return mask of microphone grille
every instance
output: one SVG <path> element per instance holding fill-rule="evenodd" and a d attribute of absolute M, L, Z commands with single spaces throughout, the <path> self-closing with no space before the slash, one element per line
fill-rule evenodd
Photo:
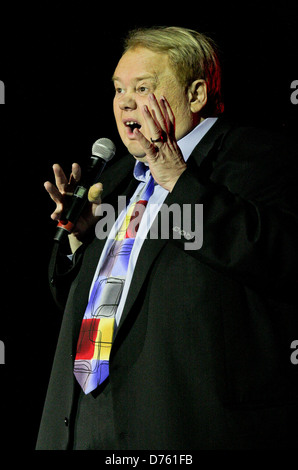
<path fill-rule="evenodd" d="M 92 149 L 92 154 L 101 158 L 107 162 L 111 160 L 115 154 L 116 150 L 115 144 L 109 139 L 107 138 L 102 138 L 100 139 L 99 139 L 93 144 Z"/>

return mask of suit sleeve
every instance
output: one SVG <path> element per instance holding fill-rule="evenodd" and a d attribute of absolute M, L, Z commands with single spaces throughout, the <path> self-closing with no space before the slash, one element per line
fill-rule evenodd
<path fill-rule="evenodd" d="M 190 167 L 182 174 L 172 192 L 166 200 L 167 204 L 178 203 L 181 210 L 181 221 L 188 219 L 188 230 L 181 231 L 181 238 L 173 241 L 201 262 L 232 277 L 236 280 L 262 292 L 267 289 L 274 296 L 290 298 L 298 287 L 297 277 L 298 255 L 297 245 L 298 227 L 298 208 L 296 184 L 297 174 L 296 167 L 291 165 L 292 160 L 286 154 L 284 159 L 276 158 L 277 151 L 270 146 L 261 152 L 257 148 L 252 149 L 253 157 L 249 159 L 247 149 L 242 158 L 237 156 L 237 143 L 233 152 L 229 152 L 230 157 L 214 164 L 207 177 L 203 167 L 197 171 Z M 203 240 L 200 249 L 191 249 L 191 241 L 185 237 L 185 232 L 189 233 L 190 229 L 193 234 L 203 233 Z M 198 204 L 202 204 L 203 212 L 203 227 L 194 208 Z M 188 207 L 192 207 L 191 216 L 185 212 Z M 239 153 L 242 147 L 238 143 Z M 194 235 L 192 242 L 197 242 Z"/>

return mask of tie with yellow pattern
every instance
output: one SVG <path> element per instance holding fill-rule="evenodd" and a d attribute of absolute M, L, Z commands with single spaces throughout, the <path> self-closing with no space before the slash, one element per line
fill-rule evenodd
<path fill-rule="evenodd" d="M 115 322 L 115 316 L 123 290 L 130 256 L 141 218 L 145 210 L 148 201 L 154 190 L 154 180 L 152 175 L 137 201 L 129 206 L 125 219 L 112 244 L 95 281 L 83 319 L 78 340 L 74 368 L 74 374 L 85 394 L 90 393 L 109 376 L 109 359 L 113 338 Z"/>

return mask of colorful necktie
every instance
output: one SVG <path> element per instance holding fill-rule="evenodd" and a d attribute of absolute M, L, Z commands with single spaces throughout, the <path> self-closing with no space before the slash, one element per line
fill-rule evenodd
<path fill-rule="evenodd" d="M 136 198 L 136 202 L 129 207 L 123 223 L 112 244 L 95 281 L 83 319 L 79 336 L 74 366 L 74 374 L 85 394 L 90 393 L 109 376 L 109 359 L 113 338 L 116 313 L 124 286 L 130 255 L 141 218 L 154 188 L 154 180 L 151 176 L 142 193 Z"/>

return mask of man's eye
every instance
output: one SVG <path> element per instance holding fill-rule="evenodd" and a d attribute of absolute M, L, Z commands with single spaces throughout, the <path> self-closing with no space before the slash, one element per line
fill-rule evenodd
<path fill-rule="evenodd" d="M 115 89 L 116 94 L 120 94 L 123 93 L 123 88 L 117 87 Z"/>
<path fill-rule="evenodd" d="M 138 89 L 138 92 L 143 94 L 148 92 L 148 87 L 142 86 L 141 85 Z"/>

